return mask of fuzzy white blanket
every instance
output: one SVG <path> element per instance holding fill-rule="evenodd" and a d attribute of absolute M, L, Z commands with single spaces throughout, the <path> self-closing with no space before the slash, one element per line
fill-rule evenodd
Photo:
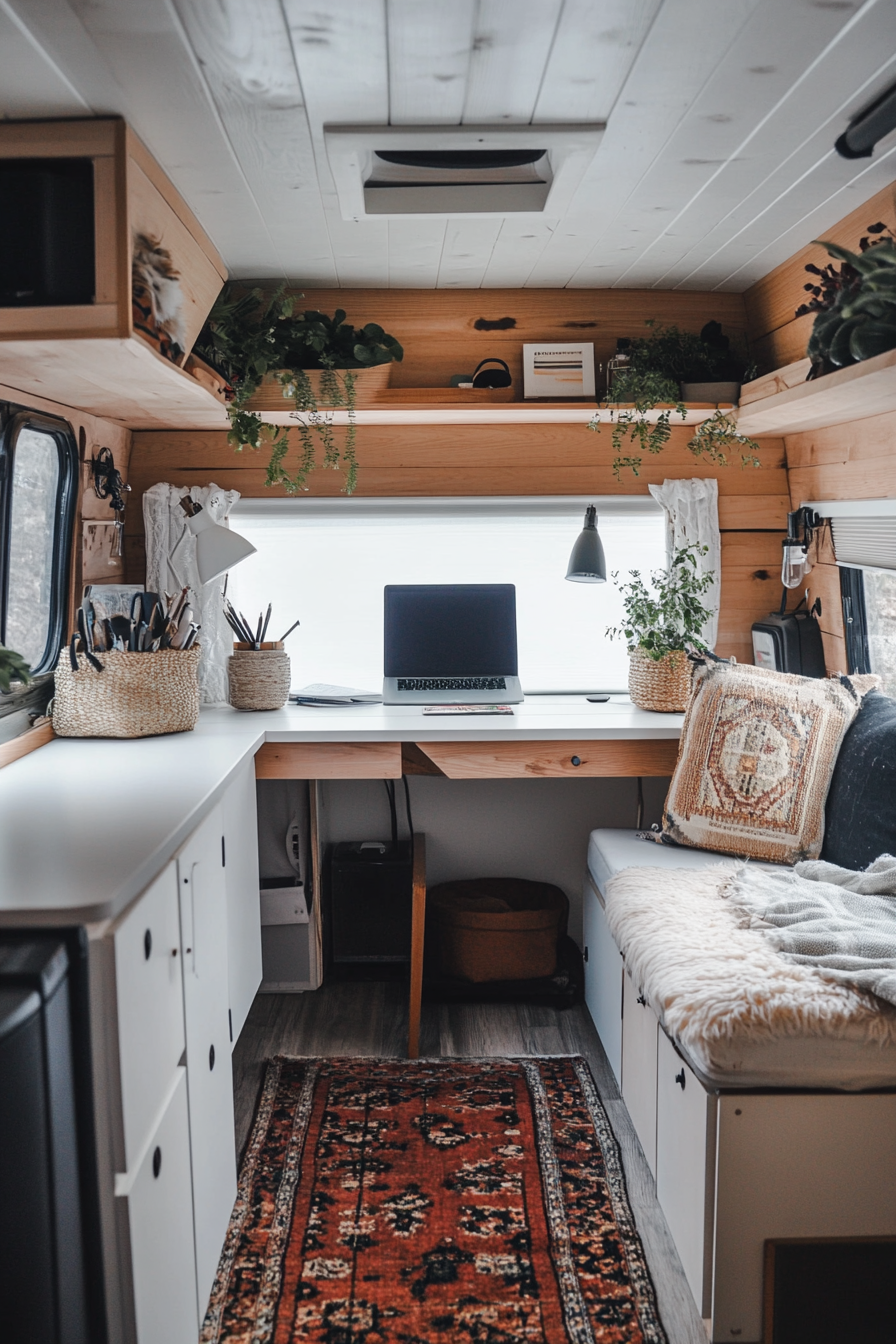
<path fill-rule="evenodd" d="M 610 880 L 605 894 L 608 924 L 635 980 L 668 1032 L 697 1060 L 712 1059 L 714 1043 L 736 1041 L 773 1041 L 782 1038 L 837 1038 L 889 1046 L 896 1044 L 896 1009 L 865 993 L 823 977 L 817 969 L 783 958 L 761 930 L 750 926 L 751 915 L 722 896 L 739 870 L 732 862 L 708 868 L 667 870 L 651 867 L 625 869 Z"/>
<path fill-rule="evenodd" d="M 737 872 L 726 893 L 729 900 L 746 914 L 752 927 L 760 930 L 780 954 L 795 964 L 813 967 L 824 977 L 876 995 L 896 1006 L 896 857 L 883 854 L 864 871 L 856 872 L 819 860 L 799 862 L 793 870 L 772 871 L 745 866 Z"/>

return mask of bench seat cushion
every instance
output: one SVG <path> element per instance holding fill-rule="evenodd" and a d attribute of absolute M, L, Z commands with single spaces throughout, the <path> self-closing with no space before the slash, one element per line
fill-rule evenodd
<path fill-rule="evenodd" d="M 852 1091 L 896 1087 L 896 1009 L 880 1000 L 824 979 L 816 970 L 785 961 L 759 930 L 744 927 L 742 916 L 725 901 L 723 892 L 735 862 L 704 851 L 678 849 L 636 840 L 634 832 L 603 830 L 592 833 L 588 859 L 589 875 L 604 897 L 607 921 L 632 974 L 661 1023 L 704 1082 L 720 1088 L 774 1088 Z"/>

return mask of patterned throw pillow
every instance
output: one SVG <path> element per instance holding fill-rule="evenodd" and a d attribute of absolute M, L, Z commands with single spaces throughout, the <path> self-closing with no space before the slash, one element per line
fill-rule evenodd
<path fill-rule="evenodd" d="M 708 663 L 696 669 L 692 695 L 685 717 L 678 760 L 666 801 L 663 835 L 677 843 L 747 858 L 788 863 L 819 856 L 824 834 L 825 803 L 839 749 L 871 678 L 837 679 L 804 678 L 742 664 Z"/>

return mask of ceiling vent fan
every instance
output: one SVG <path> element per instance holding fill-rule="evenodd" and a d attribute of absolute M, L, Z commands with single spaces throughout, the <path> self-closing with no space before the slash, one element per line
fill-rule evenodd
<path fill-rule="evenodd" d="M 521 213 L 563 215 L 603 136 L 604 124 L 549 125 L 378 127 L 358 125 L 329 125 L 324 128 L 325 144 L 344 220 L 371 218 L 497 216 Z"/>

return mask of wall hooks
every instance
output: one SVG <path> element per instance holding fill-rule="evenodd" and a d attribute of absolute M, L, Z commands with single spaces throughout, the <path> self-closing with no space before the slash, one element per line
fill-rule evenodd
<path fill-rule="evenodd" d="M 111 508 L 120 513 L 124 512 L 126 502 L 122 495 L 131 491 L 131 486 L 124 482 L 120 472 L 115 464 L 113 455 L 109 447 L 102 447 L 90 460 L 89 465 L 92 472 L 94 489 L 98 498 L 109 499 Z"/>

